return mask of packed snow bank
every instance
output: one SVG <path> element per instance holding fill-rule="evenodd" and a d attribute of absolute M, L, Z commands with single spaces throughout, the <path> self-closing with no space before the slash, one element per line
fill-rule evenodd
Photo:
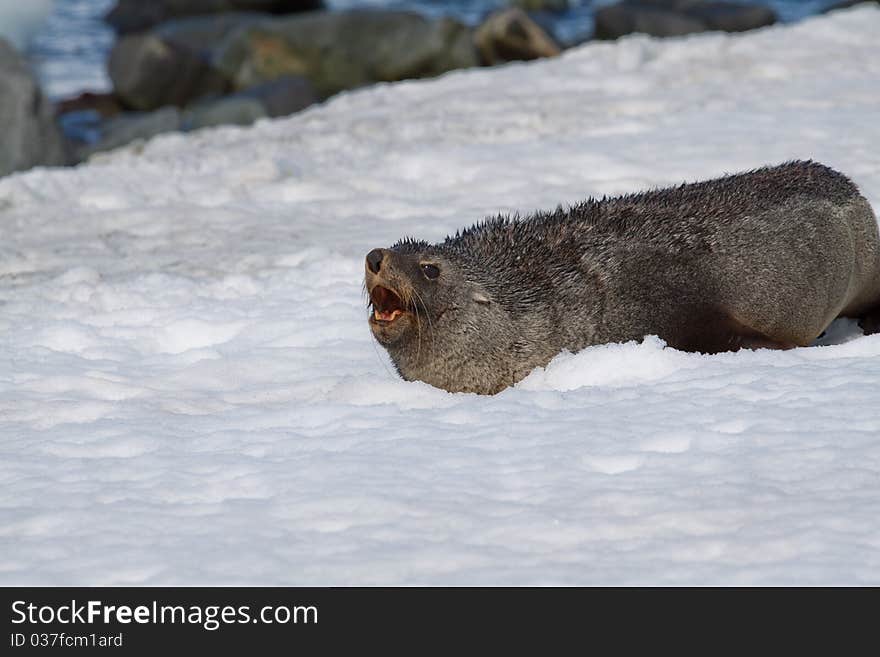
<path fill-rule="evenodd" d="M 382 86 L 347 95 L 288 120 L 160 138 L 75 169 L 32 172 L 0 180 L 0 583 L 9 584 L 269 584 L 880 583 L 880 336 L 862 337 L 851 323 L 835 325 L 822 346 L 785 352 L 758 351 L 708 356 L 675 352 L 655 338 L 564 355 L 496 397 L 457 395 L 399 379 L 369 334 L 362 286 L 363 254 L 409 233 L 432 240 L 490 213 L 556 206 L 594 194 L 619 193 L 799 158 L 816 158 L 849 174 L 880 208 L 880 9 L 861 9 L 739 36 L 709 35 L 662 42 L 638 37 L 582 47 L 556 60 L 456 73 L 437 80 Z"/>

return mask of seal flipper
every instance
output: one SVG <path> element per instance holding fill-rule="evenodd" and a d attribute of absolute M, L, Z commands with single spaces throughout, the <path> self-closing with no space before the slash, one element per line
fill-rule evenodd
<path fill-rule="evenodd" d="M 759 337 L 742 337 L 740 340 L 740 348 L 751 349 L 762 349 L 785 350 L 796 348 L 798 345 L 791 343 L 774 341 L 767 338 Z"/>
<path fill-rule="evenodd" d="M 870 335 L 880 333 L 880 306 L 875 306 L 858 318 L 858 324 L 865 334 L 866 335 Z"/>
<path fill-rule="evenodd" d="M 709 344 L 698 350 L 708 353 L 716 353 L 724 351 L 735 351 L 741 349 L 763 349 L 786 350 L 801 346 L 789 340 L 771 337 L 751 327 L 729 314 L 722 311 L 715 314 L 715 321 L 704 327 L 703 336 L 715 335 L 715 345 Z"/>

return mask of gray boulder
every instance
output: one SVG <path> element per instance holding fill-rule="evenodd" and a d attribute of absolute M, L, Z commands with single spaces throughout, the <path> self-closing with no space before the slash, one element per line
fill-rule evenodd
<path fill-rule="evenodd" d="M 775 12 L 767 6 L 742 4 L 727 2 L 705 2 L 694 4 L 685 10 L 686 14 L 703 21 L 709 29 L 730 32 L 740 32 L 767 26 L 774 24 L 777 19 Z"/>
<path fill-rule="evenodd" d="M 153 110 L 166 105 L 184 106 L 203 96 L 223 93 L 227 90 L 228 84 L 225 77 L 212 67 L 206 56 L 199 52 L 176 42 L 168 42 L 153 32 L 126 36 L 118 40 L 111 51 L 107 68 L 116 94 L 129 108 L 142 111 Z"/>
<path fill-rule="evenodd" d="M 595 14 L 595 37 L 599 39 L 615 39 L 630 33 L 637 32 L 659 37 L 669 37 L 713 30 L 736 32 L 759 28 L 776 23 L 776 15 L 771 9 L 758 5 L 727 2 L 705 2 L 698 0 L 627 0 L 618 4 L 600 8 Z"/>
<path fill-rule="evenodd" d="M 516 60 L 528 60 L 559 55 L 561 50 L 556 41 L 526 14 L 518 9 L 507 9 L 492 14 L 475 30 L 474 40 L 484 65 L 493 65 Z"/>
<path fill-rule="evenodd" d="M 151 33 L 168 43 L 196 52 L 206 55 L 231 32 L 242 27 L 273 18 L 269 14 L 256 12 L 230 12 L 218 14 L 188 17 L 166 21 L 152 29 Z"/>
<path fill-rule="evenodd" d="M 212 49 L 234 30 L 272 18 L 269 14 L 252 12 L 233 12 L 221 14 L 189 17 L 167 21 L 147 32 L 123 36 L 117 42 L 111 52 L 108 67 L 117 95 L 131 110 L 148 111 L 167 105 L 183 107 L 205 98 L 211 98 L 229 91 L 231 87 L 225 76 L 211 65 Z"/>
<path fill-rule="evenodd" d="M 185 131 L 223 125 L 249 125 L 263 118 L 285 116 L 301 110 L 319 100 L 313 86 L 307 79 L 296 76 L 287 76 L 249 88 L 238 93 L 218 98 L 202 100 L 182 111 L 180 128 Z"/>
<path fill-rule="evenodd" d="M 822 10 L 822 13 L 826 13 L 852 7 L 863 4 L 880 4 L 880 0 L 842 0 Z"/>
<path fill-rule="evenodd" d="M 271 81 L 248 88 L 237 94 L 239 97 L 255 99 L 261 103 L 269 117 L 276 117 L 285 116 L 302 110 L 320 100 L 317 92 L 309 80 L 302 76 L 283 76 Z"/>
<path fill-rule="evenodd" d="M 659 37 L 679 36 L 707 30 L 705 24 L 701 21 L 661 7 L 623 3 L 600 8 L 595 15 L 595 39 L 616 39 L 627 34 L 637 32 Z"/>
<path fill-rule="evenodd" d="M 105 20 L 121 35 L 146 30 L 158 24 L 171 19 L 189 16 L 216 14 L 239 11 L 261 12 L 277 14 L 285 14 L 322 9 L 324 5 L 323 0 L 119 0 L 112 10 L 105 16 Z"/>
<path fill-rule="evenodd" d="M 451 70 L 478 65 L 478 58 L 470 30 L 459 22 L 449 19 L 430 20 L 416 13 L 401 11 L 354 10 L 339 12 L 315 12 L 265 22 L 235 30 L 215 50 L 213 65 L 231 80 L 236 89 L 242 89 L 286 75 L 298 75 L 308 78 L 323 98 L 340 91 L 374 83 L 435 76 Z"/>
<path fill-rule="evenodd" d="M 60 116 L 68 113 L 80 111 L 91 111 L 93 110 L 102 116 L 111 116 L 120 113 L 123 109 L 118 98 L 113 93 L 95 93 L 86 91 L 73 96 L 62 99 L 56 102 L 55 107 L 56 114 Z"/>
<path fill-rule="evenodd" d="M 76 136 L 75 149 L 78 160 L 82 160 L 97 152 L 114 149 L 134 142 L 146 140 L 162 133 L 177 131 L 188 131 L 222 125 L 249 125 L 262 118 L 282 116 L 298 111 L 318 101 L 317 94 L 308 80 L 300 77 L 288 76 L 228 96 L 205 98 L 182 110 L 173 106 L 167 106 L 154 111 L 123 113 L 102 121 L 100 115 L 93 110 L 73 111 L 63 117 Z"/>
<path fill-rule="evenodd" d="M 249 125 L 260 119 L 268 116 L 264 105 L 257 99 L 237 95 L 233 95 L 214 100 L 200 102 L 185 111 L 182 116 L 181 129 L 189 131 L 209 127 L 224 125 Z"/>
<path fill-rule="evenodd" d="M 44 96 L 35 78 L 21 55 L 4 40 L 0 38 L 0 127 L 0 176 L 41 165 L 64 165 L 67 161 L 64 143 L 51 106 Z"/>
<path fill-rule="evenodd" d="M 180 130 L 182 123 L 181 111 L 175 107 L 169 106 L 150 112 L 121 114 L 116 117 L 104 122 L 101 127 L 101 137 L 97 142 L 81 149 L 78 154 L 79 159 L 83 159 L 96 152 L 109 150 L 123 146 L 139 140 L 146 140 L 160 134 Z"/>

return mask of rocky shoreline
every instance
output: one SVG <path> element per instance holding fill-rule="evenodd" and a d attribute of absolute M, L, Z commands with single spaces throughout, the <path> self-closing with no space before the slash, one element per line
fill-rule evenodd
<path fill-rule="evenodd" d="M 5 127 L 0 149 L 0 176 L 16 171 L 42 165 L 54 166 L 67 164 L 69 160 L 63 138 L 53 115 L 53 109 L 41 90 L 25 59 L 6 40 L 0 39 L 0 123 Z"/>
<path fill-rule="evenodd" d="M 0 114 L 11 128 L 0 156 L 0 175 L 40 165 L 76 164 L 95 154 L 170 131 L 187 131 L 219 125 L 248 125 L 258 120 L 293 114 L 343 91 L 378 83 L 437 76 L 452 70 L 558 55 L 565 47 L 542 22 L 542 15 L 567 8 L 567 0 L 510 0 L 510 7 L 492 13 L 474 27 L 450 18 L 428 18 L 410 11 L 373 9 L 325 10 L 322 0 L 168 0 L 146 3 L 135 0 L 120 0 L 105 18 L 118 34 L 107 64 L 114 91 L 106 94 L 83 93 L 59 102 L 52 111 L 18 53 L 0 41 Z M 664 38 L 713 30 L 736 32 L 772 25 L 778 19 L 771 9 L 758 4 L 701 0 L 626 0 L 596 10 L 594 39 L 615 39 L 636 31 Z M 850 6 L 859 2 L 846 0 L 839 6 Z"/>

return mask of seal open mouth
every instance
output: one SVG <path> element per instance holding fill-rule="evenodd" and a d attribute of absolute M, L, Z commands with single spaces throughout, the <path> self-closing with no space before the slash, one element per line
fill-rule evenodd
<path fill-rule="evenodd" d="M 394 321 L 404 313 L 404 306 L 399 296 L 391 290 L 377 284 L 370 293 L 370 298 L 373 308 L 373 317 L 376 321 L 389 323 Z"/>

